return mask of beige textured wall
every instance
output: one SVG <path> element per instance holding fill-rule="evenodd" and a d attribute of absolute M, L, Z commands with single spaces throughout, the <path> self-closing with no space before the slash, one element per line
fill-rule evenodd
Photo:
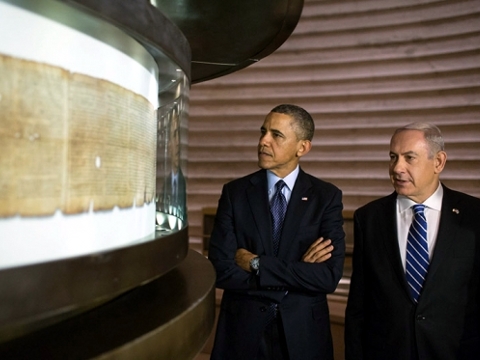
<path fill-rule="evenodd" d="M 294 103 L 304 107 L 312 114 L 317 124 L 313 150 L 301 162 L 303 169 L 338 186 L 343 190 L 345 208 L 351 210 L 392 191 L 388 178 L 388 143 L 395 128 L 414 121 L 427 121 L 438 125 L 444 133 L 449 159 L 442 179 L 447 186 L 480 197 L 480 1 L 389 0 L 379 1 L 322 1 L 306 0 L 302 17 L 292 36 L 273 54 L 250 67 L 233 74 L 193 86 L 191 92 L 188 158 L 188 201 L 191 245 L 200 244 L 202 232 L 202 208 L 216 206 L 223 183 L 256 170 L 256 146 L 264 117 L 272 107 L 280 103 Z"/>

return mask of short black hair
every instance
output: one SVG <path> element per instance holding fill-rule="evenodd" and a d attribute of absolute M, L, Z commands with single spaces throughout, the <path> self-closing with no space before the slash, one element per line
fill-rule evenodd
<path fill-rule="evenodd" d="M 299 140 L 307 140 L 311 141 L 313 138 L 315 127 L 314 122 L 312 117 L 306 110 L 299 106 L 290 104 L 282 104 L 273 108 L 270 112 L 273 112 L 287 115 L 293 118 L 295 122 L 295 132 Z"/>

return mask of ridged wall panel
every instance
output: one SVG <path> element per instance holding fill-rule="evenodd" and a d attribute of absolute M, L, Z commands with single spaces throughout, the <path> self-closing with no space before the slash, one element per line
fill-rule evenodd
<path fill-rule="evenodd" d="M 278 103 L 293 103 L 305 107 L 314 117 L 316 128 L 312 151 L 301 160 L 302 169 L 338 186 L 343 190 L 345 210 L 353 210 L 372 200 L 390 193 L 393 189 L 388 179 L 389 141 L 395 128 L 417 121 L 434 123 L 440 127 L 446 140 L 448 161 L 441 178 L 447 186 L 480 197 L 480 1 L 435 1 L 431 0 L 365 1 L 322 1 L 306 0 L 301 19 L 291 37 L 272 55 L 245 69 L 192 87 L 190 105 L 187 188 L 191 245 L 202 241 L 202 208 L 216 207 L 223 183 L 257 170 L 256 148 L 264 116 Z"/>

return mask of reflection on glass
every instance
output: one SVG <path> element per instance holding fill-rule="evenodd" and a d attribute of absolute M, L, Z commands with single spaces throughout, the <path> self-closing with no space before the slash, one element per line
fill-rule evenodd
<path fill-rule="evenodd" d="M 176 81 L 165 93 L 160 95 L 160 107 L 158 111 L 157 146 L 157 170 L 156 193 L 156 228 L 166 234 L 184 228 L 187 224 L 186 189 L 185 167 L 186 161 L 186 140 L 188 101 L 188 86 L 184 77 Z"/>

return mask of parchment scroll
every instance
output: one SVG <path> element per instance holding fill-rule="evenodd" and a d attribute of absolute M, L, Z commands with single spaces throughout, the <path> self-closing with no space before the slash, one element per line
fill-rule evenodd
<path fill-rule="evenodd" d="M 57 209 L 69 214 L 85 212 L 92 206 L 94 210 L 105 210 L 118 206 L 122 208 L 141 205 L 153 201 L 155 192 L 156 140 L 156 111 L 147 99 L 129 90 L 107 81 L 80 74 L 76 74 L 57 67 L 0 55 L 0 218 L 18 214 L 25 216 L 51 215 Z"/>

